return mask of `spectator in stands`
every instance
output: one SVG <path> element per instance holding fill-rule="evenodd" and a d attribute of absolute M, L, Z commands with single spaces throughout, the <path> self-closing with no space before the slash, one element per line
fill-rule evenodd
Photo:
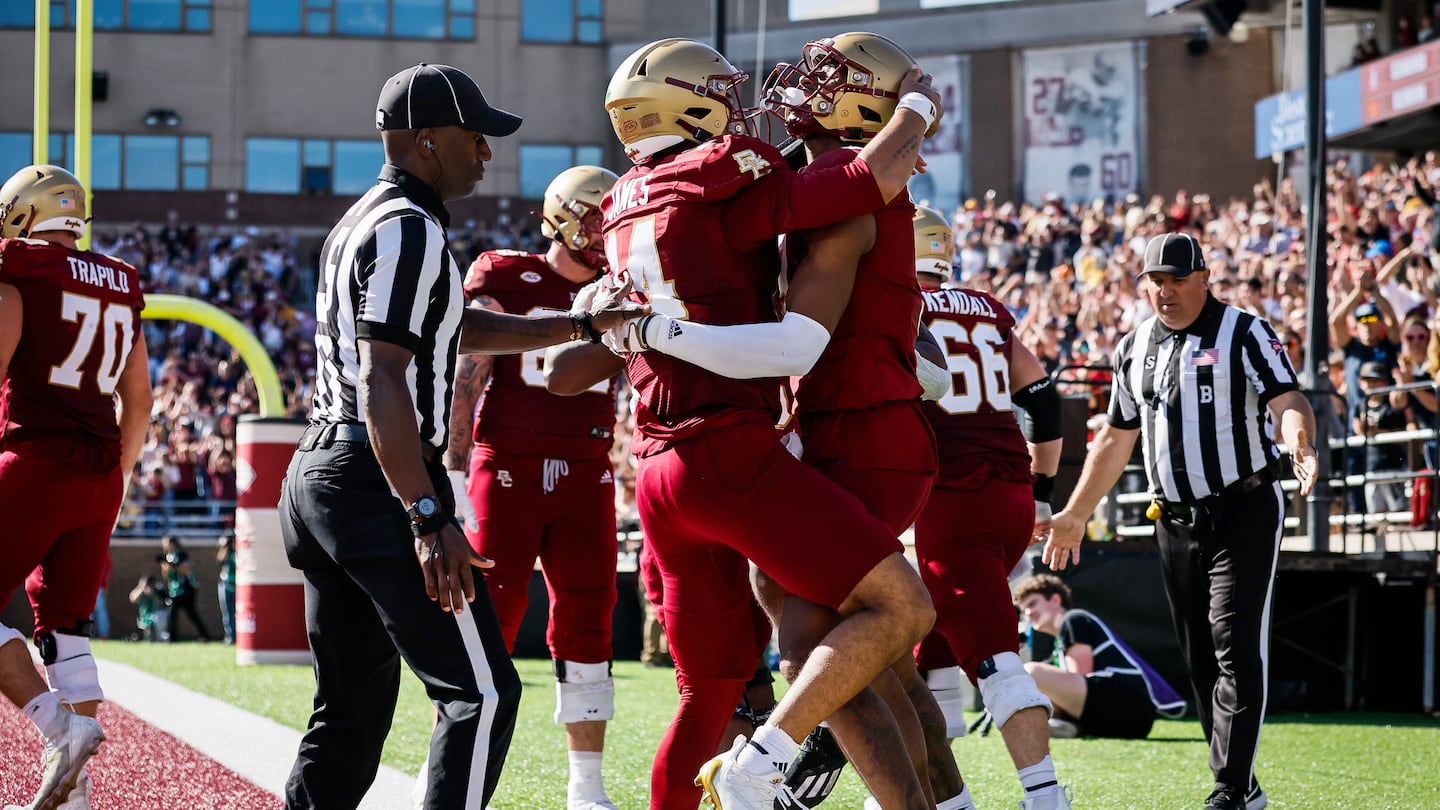
<path fill-rule="evenodd" d="M 1087 736 L 1138 739 L 1148 736 L 1156 717 L 1157 704 L 1163 704 L 1168 714 L 1176 716 L 1184 711 L 1185 702 L 1138 657 L 1097 615 L 1074 607 L 1070 588 L 1054 574 L 1039 574 L 1023 582 L 1015 591 L 1015 600 L 1026 620 L 1035 630 L 1055 637 L 1053 661 L 1030 661 L 1024 666 L 1055 708 L 1050 724 L 1052 737 Z M 1152 699 L 1152 678 L 1157 696 Z"/>
<path fill-rule="evenodd" d="M 1370 438 L 1365 447 L 1365 468 L 1368 474 L 1379 475 L 1407 470 L 1406 445 L 1397 443 L 1379 443 L 1374 440 L 1388 433 L 1406 430 L 1407 418 L 1403 405 L 1396 406 L 1400 392 L 1376 393 L 1377 389 L 1394 386 L 1396 371 L 1377 361 L 1368 361 L 1359 369 L 1359 385 L 1363 395 L 1362 408 L 1353 421 L 1354 433 Z M 1375 520 L 1377 550 L 1382 551 L 1387 513 L 1409 511 L 1404 481 L 1367 482 L 1364 487 L 1367 513 Z"/>

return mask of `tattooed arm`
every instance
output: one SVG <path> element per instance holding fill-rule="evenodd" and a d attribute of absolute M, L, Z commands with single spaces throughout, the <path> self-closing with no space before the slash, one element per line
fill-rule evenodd
<path fill-rule="evenodd" d="M 478 401 L 492 370 L 493 356 L 485 354 L 462 354 L 458 358 L 450 421 L 450 436 L 449 445 L 444 455 L 444 463 L 447 470 L 463 472 L 467 471 L 473 435 L 473 427 Z M 503 314 L 503 307 L 490 296 L 481 294 L 472 301 L 471 306 Z"/>

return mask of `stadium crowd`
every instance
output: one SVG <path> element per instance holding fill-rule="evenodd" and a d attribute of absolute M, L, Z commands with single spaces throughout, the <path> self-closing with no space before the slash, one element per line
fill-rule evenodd
<path fill-rule="evenodd" d="M 1059 371 L 1063 392 L 1090 396 L 1093 413 L 1103 413 L 1109 360 L 1119 338 L 1151 313 L 1135 286 L 1146 239 L 1168 230 L 1188 230 L 1204 244 L 1215 297 L 1269 318 L 1298 368 L 1302 365 L 1307 326 L 1306 242 L 1301 198 L 1288 178 L 1276 187 L 1266 180 L 1255 185 L 1248 199 L 1217 200 L 1204 193 L 1073 202 L 1048 193 L 1039 204 L 1000 201 L 993 192 L 967 200 L 950 214 L 955 233 L 957 285 L 992 292 L 1012 309 L 1022 339 L 1052 373 Z M 1440 153 L 1432 151 L 1401 163 L 1361 167 L 1340 159 L 1328 169 L 1328 299 L 1332 314 L 1355 288 L 1373 279 L 1404 332 L 1425 333 L 1424 360 L 1401 363 L 1401 345 L 1381 360 L 1395 384 L 1433 379 L 1440 370 L 1440 339 L 1434 328 L 1440 296 L 1440 197 Z M 252 228 L 202 237 L 174 217 L 159 230 L 97 231 L 97 248 L 141 267 L 146 291 L 196 296 L 214 303 L 251 327 L 274 358 L 285 390 L 287 415 L 303 417 L 314 383 L 313 317 L 303 257 L 293 236 Z M 131 511 L 159 509 L 193 500 L 234 501 L 235 417 L 259 411 L 254 384 L 235 351 L 216 335 L 190 323 L 146 321 L 156 404 L 149 433 L 130 492 Z M 452 234 L 452 249 L 464 262 L 491 248 L 544 249 L 538 227 L 506 218 L 493 225 L 468 221 Z M 1338 395 L 1354 404 L 1359 362 L 1344 375 L 1344 346 L 1333 346 L 1329 362 Z M 1409 426 L 1428 427 L 1434 414 L 1414 397 L 1404 411 Z M 626 457 L 623 406 L 615 456 Z M 1331 434 L 1349 435 L 1352 419 L 1337 419 Z"/>

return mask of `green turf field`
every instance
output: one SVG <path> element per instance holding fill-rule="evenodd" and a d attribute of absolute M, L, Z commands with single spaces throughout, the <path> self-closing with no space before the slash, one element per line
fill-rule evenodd
<path fill-rule="evenodd" d="M 1416 714 L 1284 714 L 1269 719 L 1256 770 L 1275 808 L 1330 810 L 1337 808 L 1427 810 L 1440 809 L 1440 722 Z M 1145 810 L 1199 808 L 1211 786 L 1205 747 L 1198 721 L 1161 721 L 1146 741 L 1055 740 L 1053 752 L 1062 781 L 1073 787 L 1076 808 Z M 301 730 L 309 713 L 314 680 L 308 666 L 239 667 L 234 662 L 234 648 L 215 645 L 96 642 L 97 655 L 139 668 Z M 622 810 L 643 810 L 648 792 L 648 772 L 656 743 L 675 708 L 673 671 L 645 668 L 634 662 L 616 662 L 617 716 L 609 730 L 605 767 L 608 792 Z M 548 660 L 520 660 L 515 662 L 526 688 L 508 764 L 492 806 L 504 810 L 564 807 L 566 776 L 563 730 L 551 722 L 555 693 Z M 1015 808 L 1021 790 L 998 734 L 957 739 L 952 745 L 980 809 Z M 416 679 L 406 674 L 384 763 L 415 774 L 423 757 L 430 728 L 430 708 Z M 859 781 L 849 769 L 825 806 L 839 810 L 859 810 L 865 794 Z"/>

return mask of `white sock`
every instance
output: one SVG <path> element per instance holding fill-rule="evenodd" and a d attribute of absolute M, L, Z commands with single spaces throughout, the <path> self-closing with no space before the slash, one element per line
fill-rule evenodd
<path fill-rule="evenodd" d="M 38 695 L 22 707 L 24 713 L 31 721 L 47 740 L 52 740 L 60 730 L 56 726 L 62 707 L 57 695 L 53 692 L 45 691 Z"/>
<path fill-rule="evenodd" d="M 938 804 L 935 810 L 975 810 L 975 806 L 968 787 L 968 783 L 966 783 L 959 794 Z"/>
<path fill-rule="evenodd" d="M 1027 796 L 1033 797 L 1050 795 L 1059 789 L 1058 781 L 1051 756 L 1048 755 L 1037 764 L 1018 770 L 1018 775 Z"/>
<path fill-rule="evenodd" d="M 766 774 L 772 770 L 784 773 L 799 751 L 799 745 L 778 727 L 767 724 L 756 730 L 737 758 L 737 764 L 749 773 L 757 775 Z"/>
<path fill-rule="evenodd" d="M 596 802 L 609 801 L 603 783 L 602 770 L 603 752 L 569 751 L 569 780 L 567 789 L 568 799 L 572 801 L 583 801 Z"/>

